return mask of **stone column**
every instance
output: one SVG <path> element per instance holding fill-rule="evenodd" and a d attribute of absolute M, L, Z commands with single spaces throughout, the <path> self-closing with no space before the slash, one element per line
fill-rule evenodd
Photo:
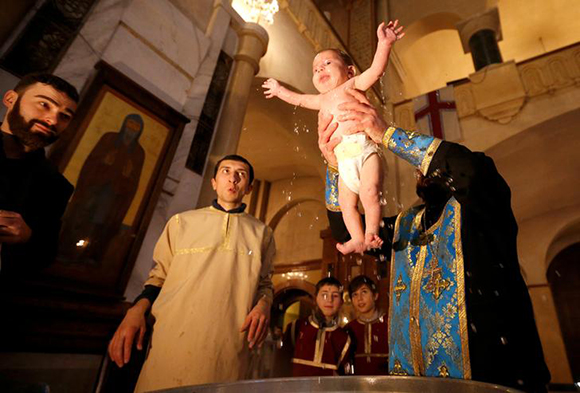
<path fill-rule="evenodd" d="M 478 14 L 460 22 L 456 26 L 459 32 L 463 48 L 465 53 L 471 53 L 476 71 L 481 69 L 491 64 L 503 63 L 502 57 L 497 43 L 502 39 L 501 27 L 497 8 L 493 8 L 483 13 Z"/>
<path fill-rule="evenodd" d="M 203 182 L 197 206 L 201 207 L 209 205 L 215 197 L 210 181 L 213 176 L 213 169 L 218 160 L 225 155 L 236 153 L 246 111 L 251 85 L 255 76 L 259 70 L 259 62 L 266 52 L 269 38 L 266 30 L 256 23 L 246 23 L 236 30 L 239 38 L 237 51 L 234 57 L 235 62 L 232 69 L 232 74 L 226 95 L 221 110 L 219 122 L 217 126 L 205 169 Z"/>

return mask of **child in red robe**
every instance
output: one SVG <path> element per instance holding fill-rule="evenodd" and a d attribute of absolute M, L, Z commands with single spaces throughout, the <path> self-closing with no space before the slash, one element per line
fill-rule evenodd
<path fill-rule="evenodd" d="M 350 352 L 351 340 L 348 334 L 338 323 L 338 314 L 343 302 L 343 287 L 338 279 L 332 277 L 328 277 L 319 281 L 316 286 L 316 296 L 317 310 L 309 317 L 296 320 L 287 326 L 283 346 L 289 345 L 293 347 L 292 376 L 328 376 L 348 374 L 350 369 Z"/>
<path fill-rule="evenodd" d="M 352 303 L 358 315 L 357 319 L 350 322 L 346 327 L 354 339 L 354 375 L 388 375 L 388 323 L 386 315 L 377 308 L 376 303 L 378 299 L 378 291 L 376 285 L 368 276 L 361 275 L 354 278 L 349 285 L 349 292 Z"/>

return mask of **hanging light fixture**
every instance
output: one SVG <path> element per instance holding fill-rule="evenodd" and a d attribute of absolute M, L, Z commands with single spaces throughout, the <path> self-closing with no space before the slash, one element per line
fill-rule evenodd
<path fill-rule="evenodd" d="M 279 9 L 278 0 L 232 0 L 232 6 L 245 21 L 257 23 L 264 22 L 270 25 L 273 23 L 273 18 Z"/>

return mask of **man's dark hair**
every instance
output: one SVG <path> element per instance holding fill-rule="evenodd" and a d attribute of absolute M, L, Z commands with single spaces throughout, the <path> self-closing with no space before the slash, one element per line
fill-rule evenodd
<path fill-rule="evenodd" d="M 339 280 L 334 277 L 326 277 L 322 279 L 316 284 L 315 296 L 316 295 L 318 295 L 319 291 L 323 286 L 327 285 L 337 287 L 342 295 L 344 289 L 343 286 Z"/>
<path fill-rule="evenodd" d="M 65 94 L 77 104 L 79 101 L 79 94 L 76 88 L 70 84 L 70 83 L 59 77 L 48 73 L 35 73 L 31 74 L 28 74 L 23 77 L 13 89 L 20 95 L 29 87 L 37 83 L 40 83 L 48 85 Z"/>
<path fill-rule="evenodd" d="M 354 66 L 354 62 L 350 55 L 344 51 L 340 49 L 336 48 L 329 48 L 321 50 L 315 55 L 317 55 L 326 51 L 332 51 L 336 53 L 343 61 L 347 66 Z"/>
<path fill-rule="evenodd" d="M 352 298 L 352 294 L 363 286 L 366 285 L 372 292 L 374 294 L 378 293 L 378 288 L 373 280 L 367 276 L 363 275 L 360 275 L 351 280 L 348 288 L 349 294 Z"/>
<path fill-rule="evenodd" d="M 249 168 L 249 184 L 250 186 L 253 182 L 254 178 L 254 171 L 253 167 L 248 160 L 241 156 L 239 155 L 234 154 L 230 155 L 227 155 L 220 159 L 216 164 L 214 168 L 213 178 L 215 179 L 218 170 L 221 163 L 226 160 L 229 160 L 241 162 L 247 164 Z"/>

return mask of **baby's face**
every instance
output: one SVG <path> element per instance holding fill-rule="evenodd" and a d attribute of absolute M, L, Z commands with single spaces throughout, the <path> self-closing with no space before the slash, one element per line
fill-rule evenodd
<path fill-rule="evenodd" d="M 314 59 L 313 64 L 313 83 L 315 87 L 320 93 L 324 93 L 337 87 L 345 82 L 350 78 L 349 69 L 337 52 L 331 50 L 327 50 L 319 53 Z"/>

